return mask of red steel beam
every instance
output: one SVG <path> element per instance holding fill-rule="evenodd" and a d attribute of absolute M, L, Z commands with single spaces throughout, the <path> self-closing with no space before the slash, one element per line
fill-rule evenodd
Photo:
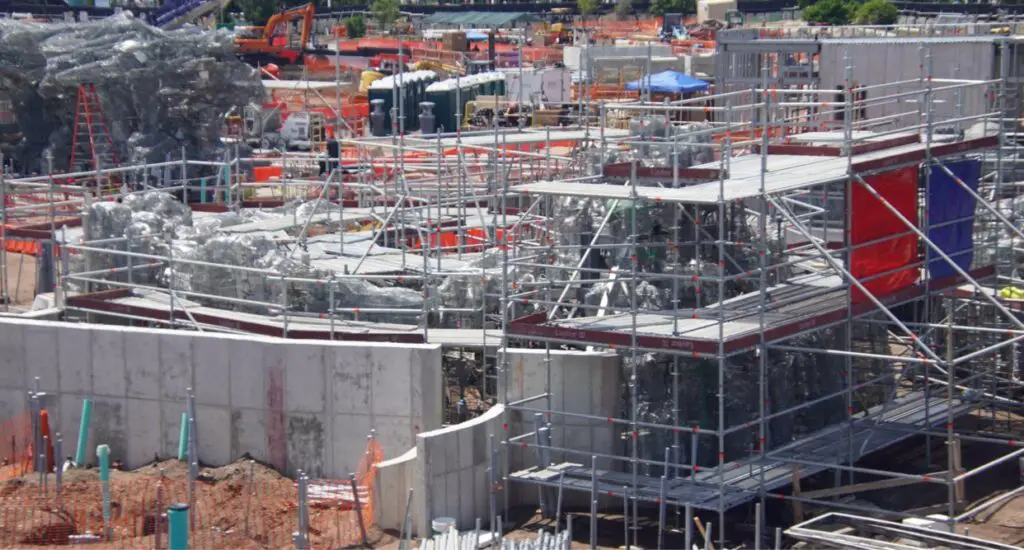
<path fill-rule="evenodd" d="M 924 161 L 926 157 L 926 150 L 923 148 L 892 156 L 853 163 L 852 168 L 853 172 L 862 172 L 887 168 Z M 1000 143 L 997 135 L 938 145 L 931 147 L 931 156 L 937 157 L 995 147 Z"/>
<path fill-rule="evenodd" d="M 720 176 L 720 169 L 694 168 L 678 168 L 679 180 L 705 182 L 718 180 Z M 637 179 L 651 179 L 661 181 L 672 181 L 674 176 L 674 167 L 644 167 L 638 166 L 636 171 Z M 611 178 L 630 178 L 632 173 L 632 162 L 608 164 L 604 166 L 603 176 Z"/>
<path fill-rule="evenodd" d="M 920 135 L 916 135 L 902 136 L 884 140 L 873 141 L 859 144 L 852 147 L 852 153 L 855 155 L 863 154 L 890 148 L 914 144 L 920 142 Z"/>
<path fill-rule="evenodd" d="M 816 156 L 819 157 L 837 157 L 842 156 L 842 149 L 838 147 L 796 144 L 769 144 L 767 147 L 767 154 L 772 155 Z M 760 144 L 756 144 L 751 147 L 755 154 L 760 154 Z"/>
<path fill-rule="evenodd" d="M 116 314 L 123 314 L 163 321 L 170 321 L 170 312 L 166 310 L 118 303 L 109 300 L 131 296 L 131 289 L 118 289 L 76 296 L 68 298 L 68 306 L 77 307 Z M 331 340 L 330 331 L 290 329 L 285 333 L 284 328 L 255 322 L 233 319 L 204 313 L 190 312 L 192 318 L 202 324 L 221 327 L 254 334 L 295 339 Z M 406 343 L 425 343 L 422 332 L 354 332 L 335 330 L 333 334 L 336 341 L 364 341 Z M 182 310 L 175 308 L 175 317 L 180 320 L 190 317 Z"/>

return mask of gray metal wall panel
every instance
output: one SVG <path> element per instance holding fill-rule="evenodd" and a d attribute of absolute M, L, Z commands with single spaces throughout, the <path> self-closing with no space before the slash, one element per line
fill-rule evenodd
<path fill-rule="evenodd" d="M 918 44 L 912 42 L 881 44 L 837 44 L 823 41 L 819 69 L 821 88 L 834 89 L 845 82 L 845 56 L 849 55 L 853 68 L 853 79 L 856 84 L 867 86 L 921 78 L 924 55 Z M 994 71 L 994 45 L 987 43 L 954 43 L 930 45 L 933 78 L 992 79 Z M 900 113 L 912 113 L 899 121 L 905 125 L 917 119 L 918 103 L 912 98 L 903 98 L 884 104 L 869 107 L 867 117 L 872 118 Z M 933 107 L 936 123 L 955 117 L 957 101 L 953 91 L 936 92 Z M 980 86 L 962 91 L 963 112 L 967 115 L 984 113 L 986 108 L 986 93 Z M 919 85 L 915 83 L 897 88 L 895 86 L 869 91 L 868 100 L 917 89 Z"/>

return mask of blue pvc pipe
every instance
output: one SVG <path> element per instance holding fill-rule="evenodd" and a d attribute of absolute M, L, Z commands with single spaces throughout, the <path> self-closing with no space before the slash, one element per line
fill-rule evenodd
<path fill-rule="evenodd" d="M 92 409 L 92 399 L 85 399 L 83 402 L 81 419 L 75 458 L 76 465 L 84 466 L 86 458 L 86 453 Z"/>
<path fill-rule="evenodd" d="M 169 524 L 168 537 L 168 550 L 188 550 L 189 516 L 189 509 L 188 505 L 179 503 L 170 506 L 168 512 L 168 520 Z"/>
<path fill-rule="evenodd" d="M 108 445 L 104 444 L 98 446 L 96 450 L 100 468 L 100 479 L 102 487 L 103 503 L 103 512 L 104 526 L 108 539 L 110 535 L 111 507 L 110 480 L 110 463 L 109 456 L 110 450 Z"/>
<path fill-rule="evenodd" d="M 178 454 L 178 460 L 182 461 L 186 460 L 188 447 L 189 435 L 189 426 L 187 413 L 181 413 L 181 419 Z"/>

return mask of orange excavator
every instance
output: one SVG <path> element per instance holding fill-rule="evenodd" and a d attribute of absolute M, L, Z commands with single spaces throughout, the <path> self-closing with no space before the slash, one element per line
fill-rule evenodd
<path fill-rule="evenodd" d="M 251 64 L 267 64 L 288 65 L 301 63 L 306 52 L 323 54 L 327 51 L 311 49 L 309 43 L 312 33 L 315 11 L 313 2 L 302 6 L 279 12 L 270 17 L 264 27 L 240 27 L 236 29 L 235 46 L 239 57 Z M 293 32 L 292 23 L 301 19 L 297 32 Z"/>

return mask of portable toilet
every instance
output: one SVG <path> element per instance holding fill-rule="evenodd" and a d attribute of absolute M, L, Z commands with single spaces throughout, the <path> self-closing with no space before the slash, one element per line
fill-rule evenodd
<path fill-rule="evenodd" d="M 450 79 L 431 83 L 425 89 L 425 95 L 426 101 L 433 103 L 436 125 L 444 130 L 438 131 L 453 131 L 456 127 L 453 123 L 455 108 L 456 95 L 453 80 Z"/>
<path fill-rule="evenodd" d="M 392 132 L 392 126 L 391 111 L 395 105 L 393 96 L 395 83 L 393 77 L 388 76 L 371 83 L 368 90 L 368 99 L 373 106 L 375 100 L 379 100 L 379 104 L 384 115 L 384 127 L 388 135 Z"/>
<path fill-rule="evenodd" d="M 507 79 L 505 73 L 496 73 L 496 95 L 507 96 Z"/>

